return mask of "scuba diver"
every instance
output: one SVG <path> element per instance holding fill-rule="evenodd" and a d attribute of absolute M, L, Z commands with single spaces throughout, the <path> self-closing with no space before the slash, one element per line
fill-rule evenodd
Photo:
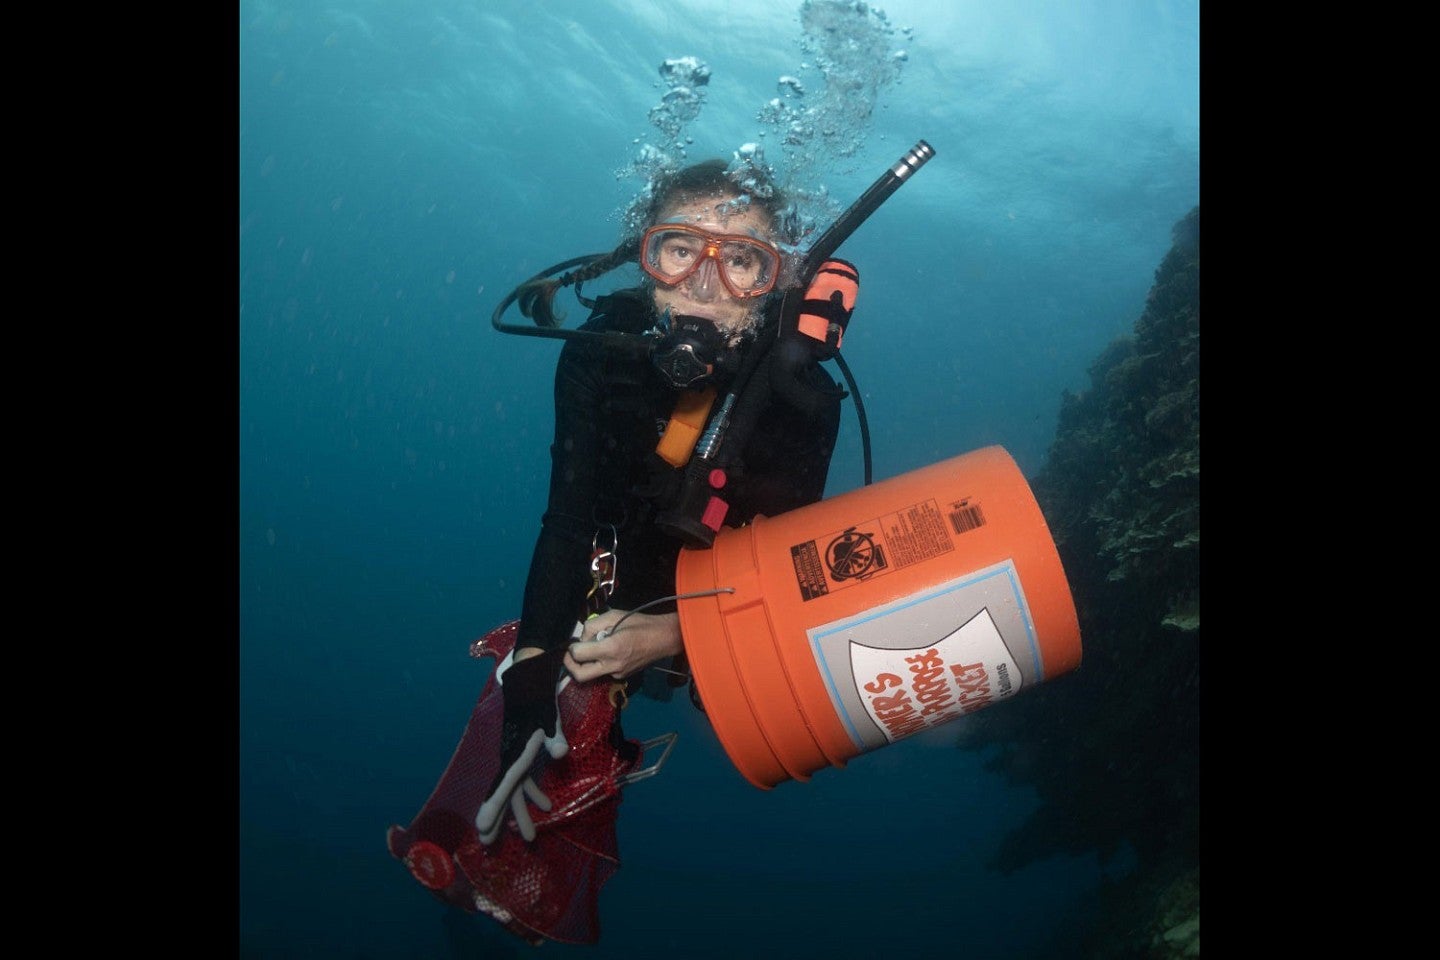
<path fill-rule="evenodd" d="M 774 325 L 786 266 L 783 200 L 771 184 L 757 191 L 737 185 L 721 159 L 676 170 L 654 183 L 641 237 L 561 280 L 541 279 L 519 290 L 519 307 L 541 327 L 555 327 L 551 301 L 562 281 L 581 282 L 638 256 L 644 285 L 597 298 L 582 331 L 652 336 L 647 354 L 611 350 L 603 343 L 575 339 L 563 346 L 555 377 L 555 429 L 548 503 L 530 565 L 512 663 L 503 675 L 504 719 L 500 743 L 501 769 L 476 820 L 482 839 L 495 837 L 506 814 L 513 813 L 523 833 L 530 831 L 523 776 L 543 743 L 557 757 L 556 686 L 565 670 L 576 682 L 635 678 L 646 666 L 682 656 L 683 645 L 674 603 L 676 558 L 687 536 L 665 517 L 684 498 L 687 450 L 670 454 L 666 435 L 691 437 L 718 393 L 726 391 L 766 324 Z M 723 525 L 741 526 L 760 514 L 771 516 L 821 500 L 839 427 L 842 391 L 820 365 L 822 346 L 786 358 L 786 387 L 753 413 L 747 441 L 725 470 Z M 597 587 L 591 556 L 608 553 L 604 608 L 576 620 Z"/>
<path fill-rule="evenodd" d="M 934 151 L 921 140 L 801 255 L 790 207 L 769 178 L 713 160 L 661 172 L 650 185 L 639 226 L 612 251 L 561 262 L 521 284 L 496 307 L 491 322 L 501 332 L 564 339 L 554 378 L 555 424 L 548 498 L 529 567 L 520 616 L 474 642 L 470 654 L 496 660 L 454 756 L 410 827 L 390 827 L 388 849 L 439 899 L 468 911 L 486 913 L 525 941 L 596 942 L 598 891 L 619 864 L 616 825 L 620 788 L 657 772 L 674 741 L 674 733 L 641 743 L 625 738 L 619 718 L 627 697 L 644 688 L 647 667 L 668 675 L 663 696 L 689 679 L 676 602 L 703 594 L 676 595 L 676 568 L 681 549 L 710 547 L 717 533 L 822 500 L 846 394 L 820 364 L 834 359 L 847 379 L 859 415 L 867 486 L 871 480 L 868 432 L 858 391 L 838 350 L 858 295 L 859 272 L 833 252 Z M 624 265 L 639 262 L 641 285 L 586 299 L 582 284 Z M 552 301 L 561 288 L 571 286 L 591 315 L 576 329 L 562 328 Z M 514 303 L 534 326 L 503 324 L 502 315 Z M 651 767 L 640 769 L 645 752 L 663 741 L 666 751 Z M 703 711 L 692 679 L 690 697 Z"/>

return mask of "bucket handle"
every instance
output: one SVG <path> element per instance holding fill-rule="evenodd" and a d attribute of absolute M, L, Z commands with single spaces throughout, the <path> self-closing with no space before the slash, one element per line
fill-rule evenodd
<path fill-rule="evenodd" d="M 670 754 L 678 737 L 678 732 L 670 732 L 650 739 L 640 743 L 642 755 L 646 752 L 663 743 L 664 750 L 655 762 L 648 767 L 625 774 L 616 778 L 616 784 L 622 788 L 632 783 L 651 777 L 658 773 Z"/>

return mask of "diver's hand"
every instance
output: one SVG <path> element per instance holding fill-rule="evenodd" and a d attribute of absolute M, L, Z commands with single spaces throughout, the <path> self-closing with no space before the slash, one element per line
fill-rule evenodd
<path fill-rule="evenodd" d="M 628 616 L 626 611 L 611 609 L 588 620 L 583 624 L 583 637 L 570 644 L 564 658 L 564 665 L 577 682 L 586 682 L 604 677 L 623 679 L 664 658 L 675 656 L 684 651 L 677 613 L 655 614 L 636 613 Z M 623 618 L 627 619 L 617 630 L 613 626 Z"/>
<path fill-rule="evenodd" d="M 558 716 L 557 689 L 561 674 L 559 652 L 543 652 L 537 655 L 515 660 L 500 678 L 504 709 L 500 741 L 501 767 L 476 815 L 475 823 L 482 843 L 490 844 L 498 837 L 507 810 L 514 815 L 522 837 L 528 842 L 534 839 L 536 831 L 527 806 L 527 800 L 543 811 L 551 810 L 551 802 L 533 781 L 529 770 L 543 747 L 554 760 L 563 757 L 569 750 Z"/>

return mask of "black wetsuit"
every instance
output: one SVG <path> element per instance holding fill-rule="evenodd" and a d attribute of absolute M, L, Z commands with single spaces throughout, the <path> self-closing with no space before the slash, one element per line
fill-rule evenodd
<path fill-rule="evenodd" d="M 626 610 L 675 593 L 675 566 L 681 541 L 653 524 L 676 473 L 654 451 L 679 397 L 645 358 L 573 339 L 563 346 L 555 377 L 555 434 L 548 504 L 529 570 L 516 646 L 557 650 L 568 642 L 592 585 L 589 562 L 598 530 L 601 544 L 608 547 L 611 523 L 617 530 L 616 579 L 609 606 Z M 739 459 L 728 469 L 726 526 L 741 526 L 759 515 L 772 516 L 821 500 L 840 421 L 840 393 L 817 361 L 801 370 L 802 378 L 830 397 L 809 415 L 776 398 L 760 414 Z M 582 329 L 641 333 L 655 322 L 648 295 L 637 289 L 601 298 Z M 646 614 L 674 611 L 672 601 L 646 608 Z"/>

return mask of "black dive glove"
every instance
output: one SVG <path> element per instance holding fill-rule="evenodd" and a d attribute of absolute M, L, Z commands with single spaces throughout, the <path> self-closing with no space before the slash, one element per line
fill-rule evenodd
<path fill-rule="evenodd" d="M 786 308 L 796 311 L 782 319 L 782 332 L 767 358 L 772 389 L 780 399 L 809 417 L 822 416 L 828 408 L 846 396 L 845 392 L 818 368 L 818 362 L 836 358 L 845 332 L 853 314 L 859 286 L 858 269 L 848 261 L 832 258 L 822 262 L 797 307 L 792 308 L 787 295 Z"/>
<path fill-rule="evenodd" d="M 527 800 L 543 811 L 551 810 L 551 801 L 534 783 L 529 771 L 543 747 L 553 760 L 565 756 L 569 748 L 559 721 L 557 695 L 564 676 L 562 651 L 544 653 L 513 663 L 498 676 L 503 696 L 503 716 L 500 740 L 501 767 L 476 815 L 475 823 L 482 842 L 489 845 L 498 837 L 507 811 L 513 813 L 522 836 L 527 842 L 535 838 L 535 827 L 526 804 Z"/>
<path fill-rule="evenodd" d="M 827 359 L 839 349 L 853 312 L 858 294 L 859 280 L 858 269 L 848 261 L 832 257 L 821 264 L 804 294 L 797 319 L 798 331 L 813 340 L 819 347 L 817 352 L 821 359 Z"/>

